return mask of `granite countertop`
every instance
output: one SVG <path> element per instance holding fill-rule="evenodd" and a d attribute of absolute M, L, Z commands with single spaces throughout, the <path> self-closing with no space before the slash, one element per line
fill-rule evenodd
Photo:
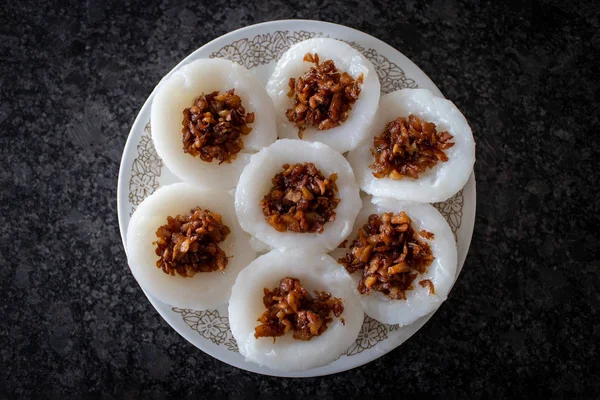
<path fill-rule="evenodd" d="M 599 89 L 596 58 L 600 51 L 599 7 L 595 3 L 552 1 L 523 2 L 403 1 L 375 2 L 365 1 L 263 1 L 233 6 L 224 1 L 103 2 L 20 2 L 7 0 L 0 9 L 0 289 L 4 299 L 0 308 L 0 398 L 195 397 L 203 394 L 241 396 L 300 394 L 334 397 L 360 395 L 426 394 L 444 397 L 509 397 L 529 394 L 600 397 L 598 350 L 600 335 L 600 282 L 598 173 Z M 312 18 L 344 24 L 380 38 L 410 57 L 467 116 L 477 141 L 477 218 L 471 248 L 461 275 L 447 301 L 424 328 L 402 346 L 366 366 L 332 376 L 298 380 L 261 376 L 233 368 L 197 350 L 166 324 L 143 295 L 127 266 L 117 223 L 116 188 L 120 160 L 127 135 L 137 113 L 158 80 L 190 52 L 222 34 L 253 23 L 286 18 Z"/>

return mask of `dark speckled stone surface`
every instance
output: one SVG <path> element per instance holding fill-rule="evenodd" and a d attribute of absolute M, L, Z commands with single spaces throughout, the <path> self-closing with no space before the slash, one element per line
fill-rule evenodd
<path fill-rule="evenodd" d="M 66 3 L 4 0 L 0 6 L 0 289 L 0 397 L 75 398 L 129 398 L 200 397 L 207 394 L 237 397 L 289 393 L 334 397 L 363 395 L 426 394 L 446 398 L 527 396 L 534 393 L 554 397 L 600 397 L 598 349 L 600 338 L 599 170 L 599 97 L 600 9 L 597 2 L 545 1 L 407 1 L 395 2 L 306 0 L 297 5 L 278 0 L 233 6 L 224 1 L 107 2 L 100 0 Z M 299 380 L 265 377 L 235 369 L 195 349 L 170 328 L 149 304 L 128 270 L 119 235 L 116 210 L 116 185 L 120 159 L 130 126 L 152 88 L 178 61 L 204 43 L 231 30 L 259 22 L 287 18 L 311 18 L 340 23 L 365 31 L 389 43 L 417 63 L 467 116 L 477 141 L 478 212 L 471 250 L 462 274 L 449 298 L 432 320 L 404 345 L 365 367 L 328 377 Z"/>

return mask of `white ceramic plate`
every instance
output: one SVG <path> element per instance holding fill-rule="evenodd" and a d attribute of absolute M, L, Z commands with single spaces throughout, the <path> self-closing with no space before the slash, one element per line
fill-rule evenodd
<path fill-rule="evenodd" d="M 287 20 L 260 24 L 246 27 L 217 38 L 194 52 L 178 64 L 167 76 L 184 64 L 197 59 L 218 57 L 232 60 L 248 68 L 265 84 L 281 54 L 295 43 L 313 37 L 330 37 L 345 41 L 364 54 L 375 66 L 380 77 L 382 94 L 402 88 L 426 88 L 438 95 L 442 94 L 429 78 L 413 63 L 401 53 L 378 39 L 351 28 L 324 22 L 301 20 Z M 201 311 L 175 308 L 158 301 L 146 293 L 147 298 L 164 319 L 182 336 L 202 351 L 226 363 L 246 370 L 268 375 L 294 377 L 305 377 L 325 375 L 343 371 L 359 366 L 380 357 L 404 342 L 423 326 L 433 314 L 428 315 L 408 326 L 386 325 L 366 317 L 360 333 L 355 343 L 337 360 L 329 365 L 302 372 L 294 373 L 274 371 L 245 361 L 238 351 L 236 343 L 229 328 L 227 306 L 218 309 Z M 152 93 L 139 112 L 128 137 L 121 163 L 118 184 L 118 213 L 121 235 L 125 238 L 130 217 L 138 204 L 160 186 L 179 181 L 164 165 L 156 153 L 151 140 L 150 108 L 154 93 Z M 474 226 L 476 200 L 475 181 L 473 174 L 464 189 L 446 202 L 435 204 L 448 221 L 456 237 L 458 246 L 458 277 L 468 251 Z"/>

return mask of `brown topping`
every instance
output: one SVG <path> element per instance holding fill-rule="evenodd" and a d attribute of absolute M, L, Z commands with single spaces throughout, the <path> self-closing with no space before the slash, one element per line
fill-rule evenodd
<path fill-rule="evenodd" d="M 156 230 L 157 241 L 152 244 L 157 245 L 155 253 L 160 257 L 156 265 L 166 273 L 174 276 L 176 272 L 181 277 L 191 277 L 200 272 L 210 272 L 218 270 L 223 271 L 226 267 L 228 260 L 226 255 L 217 244 L 224 240 L 230 232 L 229 228 L 223 224 L 221 215 L 196 207 L 187 215 L 178 215 L 174 218 L 170 216 L 167 219 L 167 224 L 161 226 Z"/>
<path fill-rule="evenodd" d="M 432 281 L 428 279 L 423 280 L 419 281 L 419 285 L 424 288 L 427 286 L 429 287 L 429 294 L 431 295 L 435 294 L 435 292 L 434 285 Z"/>
<path fill-rule="evenodd" d="M 242 135 L 248 135 L 252 130 L 247 124 L 254 123 L 254 113 L 246 113 L 240 97 L 234 94 L 234 88 L 220 95 L 218 91 L 198 97 L 193 106 L 183 111 L 184 118 L 182 122 L 183 144 L 184 152 L 200 158 L 204 161 L 211 162 L 216 159 L 222 162 L 231 162 L 243 148 Z"/>
<path fill-rule="evenodd" d="M 425 231 L 426 230 L 421 230 L 419 233 L 420 236 L 428 240 L 430 240 L 434 239 L 435 235 L 431 232 Z"/>
<path fill-rule="evenodd" d="M 341 242 L 338 246 L 338 248 L 343 248 L 347 247 L 348 240 L 345 240 Z"/>
<path fill-rule="evenodd" d="M 446 162 L 448 158 L 444 151 L 454 146 L 453 137 L 448 131 L 438 132 L 435 124 L 427 122 L 411 114 L 408 118 L 401 117 L 389 122 L 381 135 L 374 138 L 374 144 L 375 150 L 370 150 L 375 160 L 369 167 L 375 171 L 373 175 L 378 178 L 388 177 L 392 179 L 401 179 L 406 176 L 417 180 L 419 174 L 436 165 L 438 161 Z"/>
<path fill-rule="evenodd" d="M 290 78 L 288 96 L 295 99 L 293 108 L 287 110 L 286 115 L 290 122 L 294 122 L 299 131 L 298 136 L 302 139 L 302 132 L 307 128 L 313 126 L 321 130 L 327 130 L 338 126 L 347 119 L 353 103 L 358 99 L 363 81 L 363 73 L 355 80 L 346 72 L 340 73 L 331 59 L 320 63 L 318 55 L 307 53 L 304 57 L 303 61 L 315 64 L 304 76 L 297 79 Z"/>
<path fill-rule="evenodd" d="M 260 204 L 267 222 L 277 230 L 281 232 L 289 231 L 303 233 L 323 232 L 325 223 L 335 220 L 336 215 L 334 211 L 341 199 L 335 197 L 338 190 L 336 183 L 337 177 L 335 173 L 326 178 L 322 174 L 313 163 L 305 163 L 301 164 L 283 164 L 283 172 L 276 174 L 272 180 L 273 186 L 268 194 L 264 196 Z"/>
<path fill-rule="evenodd" d="M 261 324 L 255 328 L 255 338 L 264 337 L 274 337 L 281 336 L 289 331 L 293 331 L 293 338 L 300 340 L 309 340 L 313 337 L 321 335 L 327 328 L 327 324 L 333 320 L 330 316 L 331 311 L 338 318 L 345 309 L 340 298 L 331 298 L 331 293 L 314 291 L 316 295 L 314 299 L 301 284 L 298 279 L 287 277 L 280 281 L 279 286 L 272 290 L 264 289 L 263 303 L 267 309 L 258 320 Z"/>
<path fill-rule="evenodd" d="M 380 291 L 391 299 L 406 299 L 405 291 L 413 289 L 412 284 L 418 274 L 425 273 L 434 258 L 430 246 L 419 237 L 434 238 L 433 234 L 427 231 L 415 232 L 411 225 L 411 220 L 404 211 L 399 214 L 385 213 L 380 216 L 375 214 L 369 216 L 367 223 L 360 229 L 347 254 L 338 260 L 351 273 L 361 270 L 363 275 L 359 283 L 358 289 L 361 294 L 367 294 L 372 290 Z M 431 284 L 429 293 L 433 293 L 433 284 Z"/>

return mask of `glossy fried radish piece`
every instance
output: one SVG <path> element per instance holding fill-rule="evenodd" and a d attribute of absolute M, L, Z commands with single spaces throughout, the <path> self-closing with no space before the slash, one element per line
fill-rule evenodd
<path fill-rule="evenodd" d="M 233 288 L 229 306 L 229 320 L 232 333 L 238 344 L 239 351 L 247 360 L 272 369 L 283 371 L 302 371 L 328 364 L 338 358 L 356 339 L 362 325 L 364 314 L 352 281 L 346 271 L 327 255 L 309 255 L 300 251 L 285 252 L 274 250 L 258 258 L 240 273 Z M 312 294 L 316 291 L 330 293 L 332 297 L 342 299 L 344 312 L 338 318 L 332 315 L 332 319 L 323 333 L 308 340 L 293 339 L 292 331 L 274 339 L 270 337 L 255 337 L 256 327 L 261 324 L 257 320 L 265 310 L 263 302 L 264 288 L 273 289 L 284 277 L 292 277 L 300 280 L 303 286 Z"/>
<path fill-rule="evenodd" d="M 251 161 L 242 173 L 235 194 L 235 206 L 238 219 L 242 228 L 262 242 L 274 248 L 285 249 L 303 249 L 307 252 L 320 253 L 334 249 L 350 232 L 361 205 L 359 191 L 351 167 L 342 155 L 322 143 L 309 143 L 299 140 L 281 139 L 252 156 Z M 288 231 L 280 232 L 267 222 L 260 203 L 273 186 L 272 179 L 276 174 L 281 172 L 284 164 L 299 164 L 302 163 L 312 163 L 327 177 L 337 173 L 336 183 L 338 190 L 337 195 L 340 201 L 335 210 L 335 220 L 325 224 L 321 233 L 299 233 Z"/>
<path fill-rule="evenodd" d="M 294 122 L 290 121 L 286 115 L 287 111 L 294 107 L 294 98 L 288 96 L 290 78 L 296 79 L 304 75 L 315 64 L 303 60 L 307 54 L 313 55 L 317 54 L 322 63 L 331 59 L 340 73 L 346 73 L 356 80 L 362 75 L 362 82 L 357 100 L 352 105 L 347 118 L 338 126 L 325 130 L 320 130 L 316 127 L 309 127 L 302 132 L 302 140 L 309 142 L 322 142 L 342 153 L 354 148 L 367 136 L 376 113 L 380 95 L 380 83 L 375 69 L 371 62 L 360 53 L 344 42 L 327 38 L 317 38 L 303 41 L 293 46 L 285 52 L 277 64 L 267 84 L 266 88 L 274 103 L 278 129 L 280 138 L 298 139 L 299 130 Z"/>
<path fill-rule="evenodd" d="M 227 192 L 202 189 L 185 183 L 178 183 L 160 188 L 138 206 L 130 220 L 127 233 L 127 256 L 132 273 L 142 288 L 160 301 L 173 306 L 198 310 L 217 307 L 228 302 L 231 288 L 240 270 L 250 263 L 257 256 L 249 244 L 249 236 L 240 227 L 236 218 L 232 198 Z M 196 206 L 221 215 L 223 224 L 231 231 L 218 245 L 228 258 L 224 271 L 200 272 L 190 277 L 167 274 L 156 265 L 159 258 L 156 254 L 157 229 L 165 224 L 168 217 L 187 214 Z"/>
<path fill-rule="evenodd" d="M 200 59 L 184 65 L 160 83 L 153 98 L 151 113 L 151 125 L 153 142 L 158 154 L 170 170 L 182 180 L 198 186 L 215 187 L 225 190 L 235 186 L 243 168 L 248 163 L 251 154 L 275 141 L 277 137 L 273 105 L 263 86 L 247 69 L 231 61 L 220 59 Z M 218 91 L 222 94 L 232 89 L 240 97 L 246 114 L 254 114 L 253 122 L 249 126 L 253 129 L 250 133 L 242 136 L 243 148 L 231 162 L 221 162 L 215 158 L 212 162 L 205 161 L 184 152 L 183 147 L 182 123 L 185 109 L 192 107 L 199 96 Z"/>
<path fill-rule="evenodd" d="M 393 199 L 367 196 L 363 200 L 363 206 L 357 218 L 354 229 L 348 240 L 347 247 L 334 250 L 331 255 L 337 259 L 341 257 L 347 252 L 358 234 L 358 230 L 366 224 L 370 215 L 388 213 L 398 214 L 404 211 L 411 220 L 412 228 L 417 232 L 424 230 L 433 234 L 430 238 L 423 236 L 419 238 L 429 245 L 434 258 L 432 262 L 427 268 L 426 272 L 417 275 L 413 282 L 413 288 L 405 292 L 406 299 L 400 300 L 393 300 L 381 292 L 372 290 L 367 294 L 360 295 L 361 303 L 366 314 L 372 318 L 384 323 L 406 325 L 410 324 L 438 308 L 447 297 L 456 277 L 457 259 L 457 250 L 453 234 L 448 224 L 442 215 L 432 206 L 428 204 L 400 201 Z M 351 274 L 357 288 L 363 274 L 363 269 Z"/>
<path fill-rule="evenodd" d="M 458 192 L 466 183 L 472 171 L 475 160 L 475 144 L 471 130 L 464 116 L 451 101 L 435 96 L 427 89 L 404 89 L 382 96 L 376 121 L 365 141 L 348 155 L 348 160 L 352 166 L 361 189 L 374 196 L 381 196 L 417 202 L 438 202 L 446 200 Z M 417 180 L 407 176 L 400 179 L 393 179 L 387 176 L 380 178 L 374 177 L 374 170 L 369 167 L 374 161 L 372 153 L 374 146 L 373 139 L 383 133 L 388 123 L 400 117 L 408 118 L 412 114 L 427 122 L 434 123 L 438 131 L 447 131 L 452 137 L 453 146 L 444 150 L 447 161 L 440 161 L 431 168 L 419 173 Z"/>

